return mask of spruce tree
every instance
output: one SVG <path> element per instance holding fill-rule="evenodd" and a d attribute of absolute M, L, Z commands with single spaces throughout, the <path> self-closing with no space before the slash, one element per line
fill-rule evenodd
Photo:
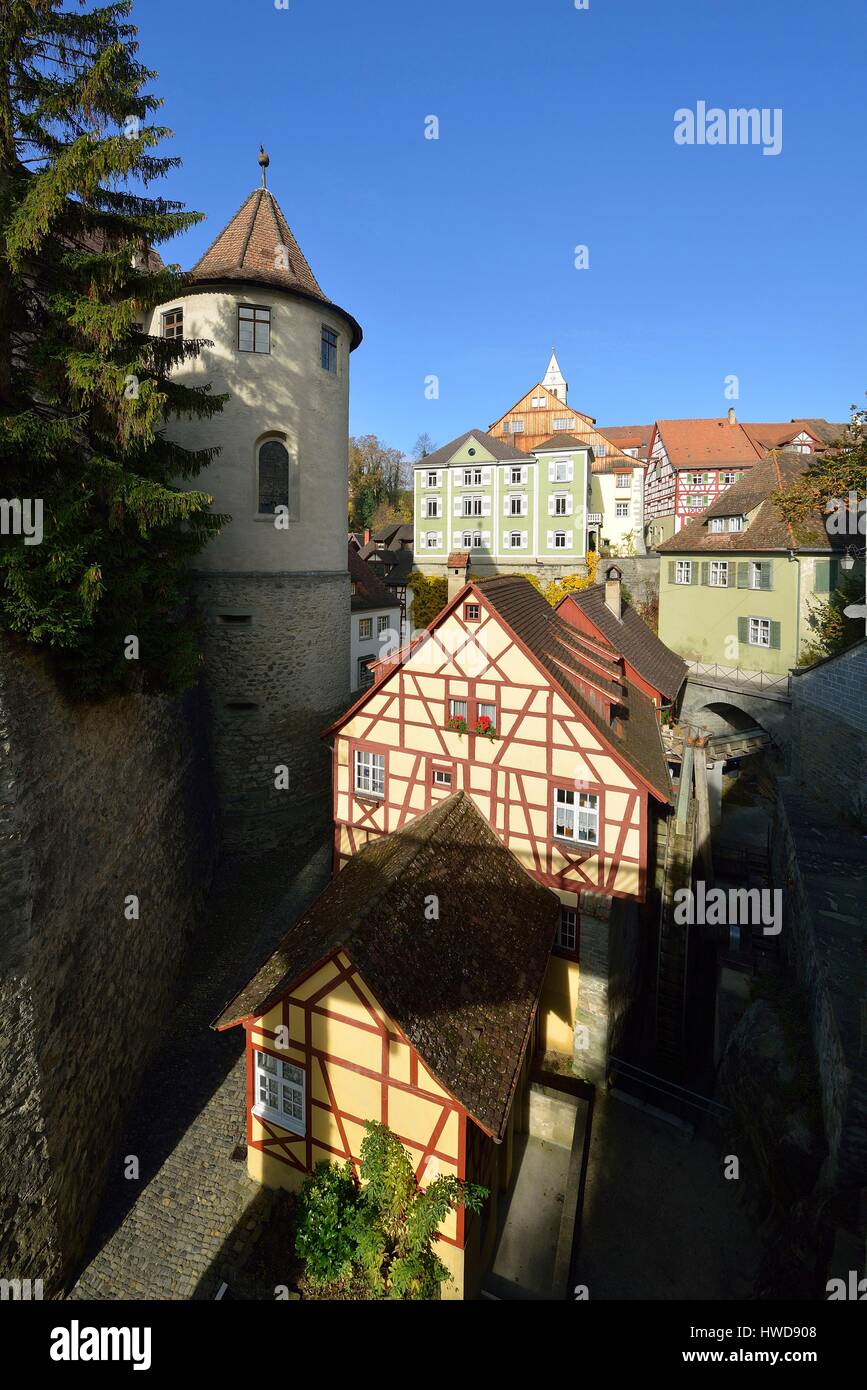
<path fill-rule="evenodd" d="M 201 351 L 202 342 L 149 336 L 145 331 L 154 305 L 178 298 L 185 284 L 178 267 L 165 267 L 153 248 L 200 221 L 202 216 L 148 191 L 178 160 L 151 153 L 171 132 L 151 122 L 162 101 L 144 89 L 156 75 L 139 62 L 130 0 L 98 5 L 86 0 L 4 0 L 0 13 L 0 484 L 6 534 L 0 536 L 0 629 L 48 653 L 77 693 L 92 699 L 123 689 L 177 690 L 193 681 L 199 660 L 197 633 L 185 580 L 190 560 L 227 519 L 211 513 L 208 494 L 183 488 L 218 452 L 213 448 L 187 450 L 166 437 L 165 425 L 172 416 L 209 418 L 222 409 L 223 398 L 176 381 L 172 370 Z M 31 544 L 14 530 L 16 501 L 42 502 L 42 540 Z"/>

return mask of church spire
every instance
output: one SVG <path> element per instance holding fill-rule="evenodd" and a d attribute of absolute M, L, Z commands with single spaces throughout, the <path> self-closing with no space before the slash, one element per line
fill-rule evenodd
<path fill-rule="evenodd" d="M 563 375 L 556 357 L 556 352 L 553 348 L 546 373 L 542 383 L 550 391 L 561 401 L 565 404 L 567 403 L 568 385 Z"/>

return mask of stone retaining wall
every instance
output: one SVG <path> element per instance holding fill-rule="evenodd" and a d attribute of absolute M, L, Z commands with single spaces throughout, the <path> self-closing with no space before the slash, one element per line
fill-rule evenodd
<path fill-rule="evenodd" d="M 203 906 L 214 863 L 213 805 L 198 691 L 180 700 L 132 696 L 87 706 L 66 704 L 42 660 L 3 639 L 0 643 L 0 1095 L 0 1272 L 5 1277 L 42 1278 L 47 1294 L 58 1288 L 83 1251 L 124 1111 L 159 1038 L 185 949 Z M 126 916 L 128 896 L 138 896 L 138 921 Z"/>

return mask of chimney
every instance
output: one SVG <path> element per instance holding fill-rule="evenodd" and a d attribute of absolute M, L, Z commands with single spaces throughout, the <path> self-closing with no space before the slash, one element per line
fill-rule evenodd
<path fill-rule="evenodd" d="M 370 542 L 371 537 L 371 533 L 370 528 L 365 528 L 363 534 L 363 544 L 366 545 Z"/>
<path fill-rule="evenodd" d="M 622 593 L 621 588 L 622 572 L 615 566 L 610 566 L 606 572 L 605 585 L 605 601 L 606 605 L 618 621 L 622 621 Z"/>
<path fill-rule="evenodd" d="M 729 425 L 733 426 L 737 423 L 735 410 L 732 405 L 728 410 L 728 421 Z"/>
<path fill-rule="evenodd" d="M 466 584 L 470 560 L 469 552 L 452 552 L 448 558 L 448 583 L 447 602 L 451 602 Z"/>

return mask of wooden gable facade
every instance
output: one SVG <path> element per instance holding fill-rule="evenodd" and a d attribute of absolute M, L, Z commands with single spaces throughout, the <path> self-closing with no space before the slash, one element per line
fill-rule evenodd
<path fill-rule="evenodd" d="M 468 584 L 443 611 L 422 639 L 395 662 L 382 664 L 374 686 L 327 734 L 333 735 L 334 871 L 338 872 L 368 841 L 398 831 L 458 789 L 469 795 L 500 840 L 539 883 L 555 891 L 561 901 L 562 923 L 543 1001 L 543 1046 L 552 1051 L 571 1052 L 580 955 L 580 900 L 583 892 L 643 901 L 647 891 L 650 800 L 668 800 L 667 775 L 659 743 L 658 774 L 650 780 L 625 753 L 614 730 L 618 718 L 612 706 L 611 647 L 580 635 L 583 708 L 570 681 L 559 679 L 555 659 L 546 664 L 504 617 L 495 598 L 503 585 L 529 587 L 524 580 L 498 579 Z M 648 740 L 660 743 L 654 704 L 632 686 L 629 695 L 637 723 L 639 702 Z M 475 731 L 480 719 L 490 719 L 495 738 Z M 467 733 L 448 727 L 455 717 L 466 719 Z M 557 619 L 567 635 L 574 631 Z"/>

